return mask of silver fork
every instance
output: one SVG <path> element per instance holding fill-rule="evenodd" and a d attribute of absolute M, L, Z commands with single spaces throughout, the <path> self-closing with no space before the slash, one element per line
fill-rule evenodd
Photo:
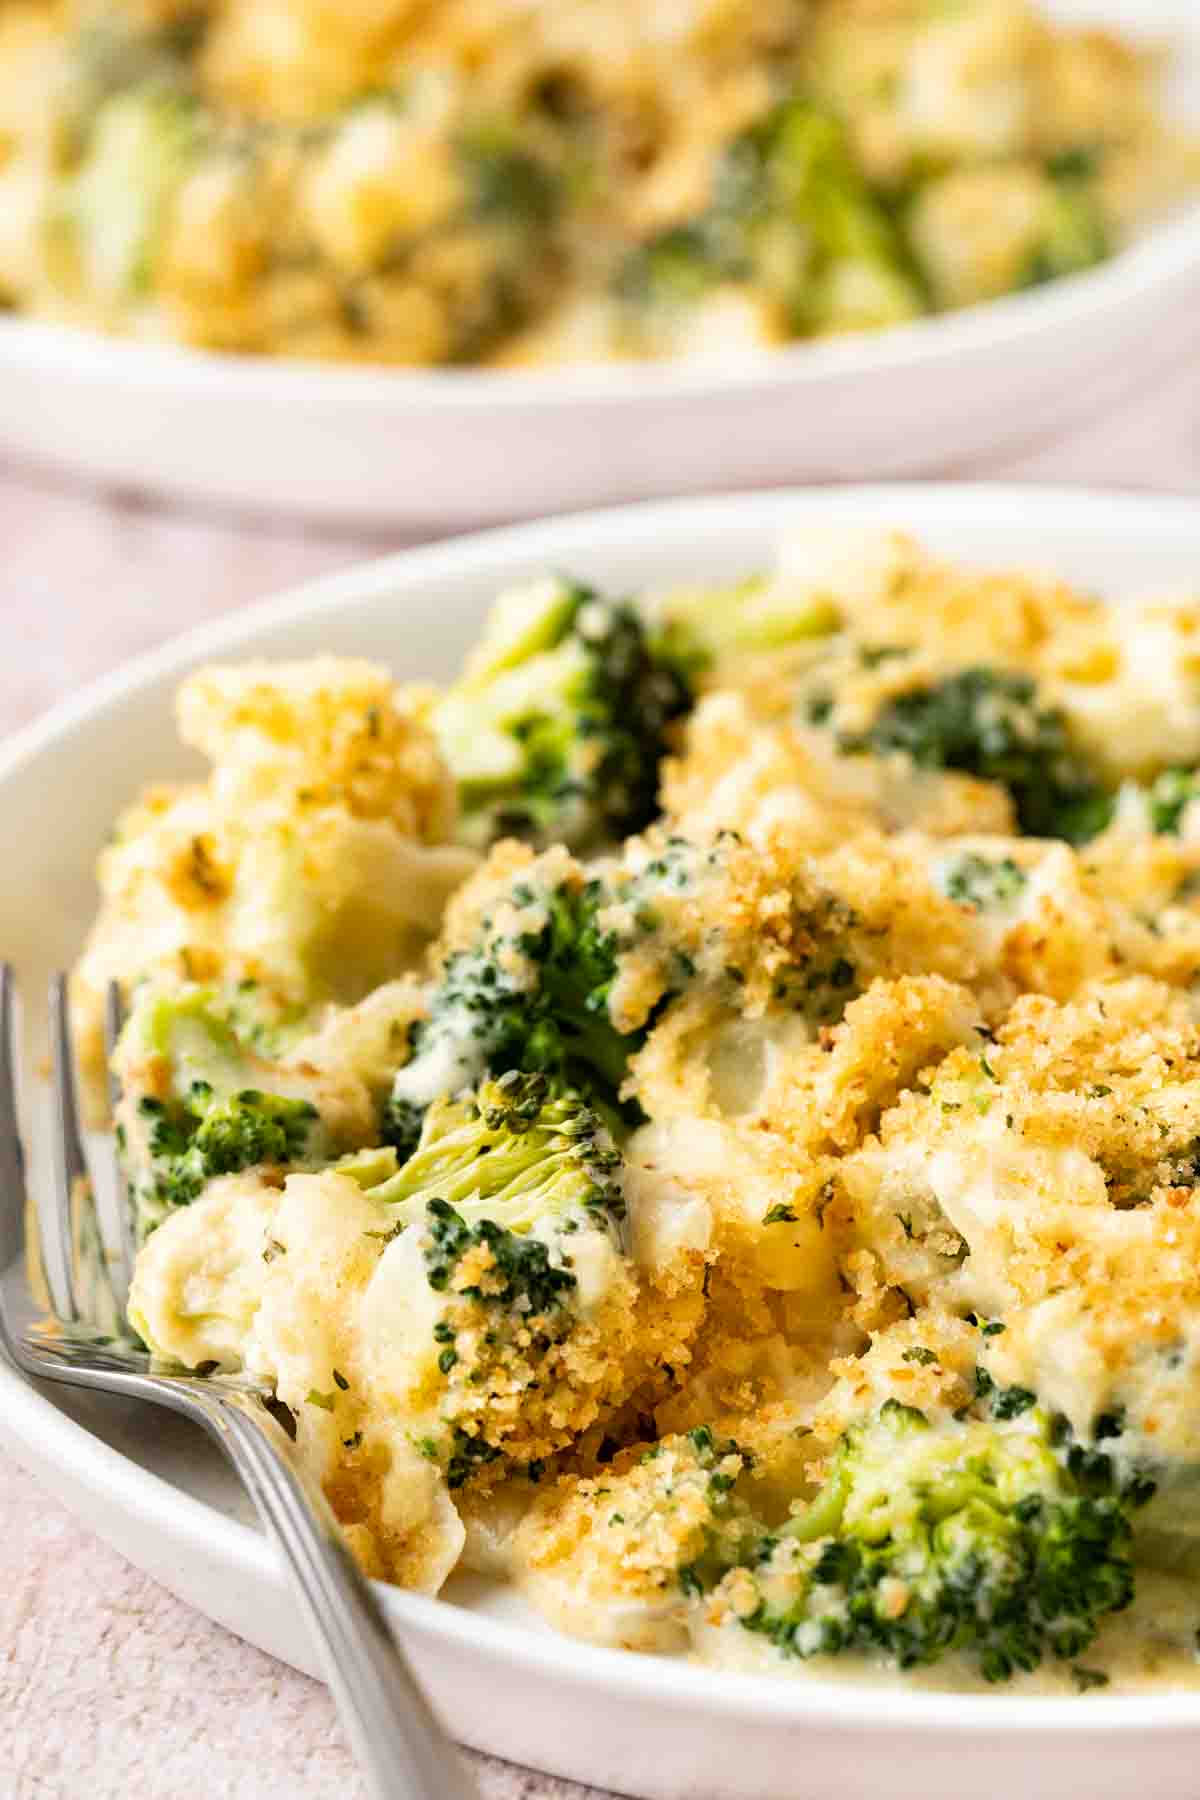
<path fill-rule="evenodd" d="M 163 1405 L 204 1426 L 232 1463 L 282 1556 L 373 1800 L 468 1800 L 474 1789 L 456 1751 L 437 1723 L 366 1582 L 346 1550 L 323 1495 L 298 1461 L 290 1439 L 265 1404 L 271 1394 L 243 1378 L 165 1372 L 130 1340 L 122 1341 L 123 1304 L 109 1278 L 80 1131 L 65 979 L 58 975 L 50 986 L 50 1028 L 56 1125 L 56 1170 L 53 1190 L 38 1215 L 43 1261 L 58 1263 L 61 1289 L 50 1318 L 16 1296 L 27 1291 L 24 1282 L 0 1280 L 0 1350 L 22 1374 Z M 15 982 L 7 964 L 0 971 L 0 1240 L 23 1256 L 26 1190 L 16 1091 Z M 93 1278 L 106 1287 L 102 1316 L 95 1292 L 86 1292 L 80 1271 L 81 1220 L 87 1221 L 98 1256 Z M 107 1022 L 110 1054 L 120 1023 L 120 998 L 111 991 Z M 122 1296 L 131 1270 L 131 1243 L 126 1233 L 120 1252 Z"/>

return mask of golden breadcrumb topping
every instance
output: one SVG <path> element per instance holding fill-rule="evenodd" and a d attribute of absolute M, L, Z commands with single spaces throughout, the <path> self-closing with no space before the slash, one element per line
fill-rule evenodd
<path fill-rule="evenodd" d="M 793 537 L 770 572 L 732 588 L 672 590 L 630 604 L 689 674 L 690 710 L 661 737 L 660 814 L 585 856 L 506 808 L 483 860 L 457 845 L 454 743 L 435 732 L 436 695 L 397 696 L 383 669 L 335 661 L 199 671 L 181 692 L 181 732 L 213 765 L 206 780 L 146 790 L 100 857 L 102 912 L 75 975 L 82 1019 L 92 1029 L 107 976 L 122 980 L 135 1008 L 118 1053 L 123 1149 L 142 1238 L 132 1312 L 146 1341 L 185 1364 L 245 1368 L 275 1386 L 362 1562 L 375 1572 L 434 1591 L 458 1563 L 510 1578 L 560 1628 L 609 1645 L 692 1654 L 723 1667 L 792 1668 L 838 1652 L 867 1552 L 842 1546 L 846 1471 L 871 1430 L 907 1432 L 904 1467 L 954 1467 L 903 1503 L 942 1547 L 958 1540 L 961 1483 L 988 1482 L 995 1425 L 1023 1469 L 1077 1488 L 1075 1500 L 1130 1509 L 1132 1569 L 1196 1533 L 1192 1504 L 1200 1392 L 1200 605 L 1184 597 L 1123 608 L 1044 576 L 974 571 L 933 556 L 901 533 Z M 554 662 L 541 603 L 570 604 L 563 584 L 506 599 L 522 643 L 484 642 L 508 693 L 545 695 L 529 674 Z M 872 1602 L 876 1647 L 927 1602 L 919 1581 L 891 1571 Z M 575 694 L 589 744 L 601 734 L 590 665 Z M 512 733 L 552 765 L 537 706 Z M 820 1588 L 826 1612 L 806 1638 L 793 1613 Z M 1080 104 L 1094 64 L 1085 57 L 1063 79 Z M 487 715 L 489 669 L 478 655 L 471 702 Z"/>

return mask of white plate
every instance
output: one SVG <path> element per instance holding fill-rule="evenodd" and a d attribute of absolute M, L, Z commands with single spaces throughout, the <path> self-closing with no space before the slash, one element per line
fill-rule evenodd
<path fill-rule="evenodd" d="M 747 359 L 538 372 L 405 371 L 251 359 L 116 341 L 17 319 L 0 319 L 0 450 L 128 488 L 257 510 L 407 527 L 460 525 L 673 493 L 810 480 L 881 478 L 949 467 L 1017 448 L 1093 413 L 1156 372 L 1197 338 L 1200 285 L 1200 206 L 1155 227 L 1107 266 L 1037 291 L 881 333 L 794 346 Z M 1191 0 L 1045 0 L 1051 14 L 1166 40 L 1180 52 L 1173 103 L 1180 116 L 1200 123 L 1200 11 Z"/>
<path fill-rule="evenodd" d="M 185 670 L 213 656 L 302 655 L 330 649 L 385 658 L 403 675 L 441 677 L 454 665 L 497 585 L 555 566 L 615 588 L 676 577 L 721 578 L 760 564 L 788 523 L 818 519 L 903 523 L 942 551 L 984 563 L 1042 567 L 1116 595 L 1200 585 L 1200 508 L 1193 502 L 983 487 L 864 489 L 718 498 L 639 507 L 501 531 L 351 569 L 184 638 L 76 697 L 0 751 L 0 947 L 18 963 L 28 996 L 76 951 L 93 903 L 90 866 L 117 808 L 145 778 L 187 768 L 172 738 L 170 696 Z M 620 1652 L 594 1650 L 551 1634 L 504 1591 L 478 1581 L 458 1584 L 445 1602 L 384 1589 L 389 1611 L 451 1727 L 468 1742 L 512 1759 L 655 1800 L 927 1800 L 962 1800 L 965 1770 L 973 1793 L 1050 1800 L 1078 1790 L 1093 1800 L 1194 1800 L 1200 1749 L 1200 1696 L 1063 1699 L 939 1695 L 723 1674 Z M 17 1456 L 104 1538 L 186 1600 L 274 1655 L 311 1669 L 305 1635 L 267 1547 L 207 1443 L 168 1416 L 57 1390 L 34 1391 L 0 1367 L 0 1431 Z"/>

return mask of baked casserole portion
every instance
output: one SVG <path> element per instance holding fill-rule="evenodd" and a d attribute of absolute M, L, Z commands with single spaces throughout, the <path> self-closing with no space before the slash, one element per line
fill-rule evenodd
<path fill-rule="evenodd" d="M 1024 0 L 609 0 L 373 0 L 349 8 L 327 0 L 7 0 L 0 12 L 0 298 L 20 311 L 128 334 L 226 350 L 423 365 L 474 363 L 536 364 L 717 353 L 893 324 L 1004 295 L 1095 266 L 1191 187 L 1195 154 L 1159 107 L 1161 58 L 1103 31 L 1059 28 Z"/>

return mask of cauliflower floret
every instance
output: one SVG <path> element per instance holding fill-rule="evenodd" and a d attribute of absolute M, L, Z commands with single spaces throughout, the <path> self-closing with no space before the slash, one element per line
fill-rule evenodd
<path fill-rule="evenodd" d="M 868 829 L 877 822 L 874 812 L 841 789 L 828 760 L 822 761 L 800 733 L 786 724 L 760 723 L 743 693 L 728 688 L 703 696 L 685 727 L 683 753 L 664 761 L 661 801 L 672 827 L 684 836 L 705 842 L 723 831 L 736 832 L 757 846 L 769 835 L 786 836 L 798 850 L 832 847 L 850 831 Z"/>
<path fill-rule="evenodd" d="M 206 784 L 152 790 L 118 822 L 116 836 L 98 860 L 102 907 L 75 972 L 73 996 L 83 1064 L 98 1092 L 102 1056 L 101 1020 L 106 986 L 115 979 L 128 991 L 143 978 L 199 980 L 225 989 L 271 1043 L 303 1029 L 326 1002 L 350 1004 L 415 963 L 438 926 L 447 897 L 476 864 L 472 854 L 440 840 L 454 827 L 453 786 L 428 731 L 397 709 L 389 677 L 372 665 L 320 659 L 308 664 L 202 669 L 179 695 L 180 733 L 214 762 Z"/>
<path fill-rule="evenodd" d="M 933 1423 L 947 1424 L 974 1397 L 975 1371 L 983 1342 L 976 1325 L 931 1306 L 913 1318 L 902 1319 L 872 1334 L 861 1354 L 833 1360 L 830 1366 L 832 1385 L 812 1412 L 812 1473 L 823 1472 L 822 1462 L 841 1435 L 859 1419 L 879 1411 L 889 1400 L 917 1408 Z"/>
<path fill-rule="evenodd" d="M 327 1172 L 289 1177 L 281 1190 L 250 1174 L 216 1182 L 193 1204 L 172 1215 L 151 1238 L 138 1259 L 129 1314 L 154 1351 L 192 1366 L 205 1362 L 245 1371 L 269 1384 L 295 1417 L 300 1452 L 320 1480 L 355 1552 L 370 1570 L 424 1591 L 437 1591 L 462 1552 L 463 1530 L 439 1472 L 410 1442 L 408 1421 L 382 1397 L 362 1313 L 388 1229 L 386 1212 L 345 1175 Z"/>
<path fill-rule="evenodd" d="M 978 661 L 1025 662 L 1056 632 L 1074 620 L 1096 620 L 1106 616 L 1102 602 L 1048 576 L 1007 569 L 982 569 L 939 557 L 907 533 L 859 533 L 861 565 L 871 578 L 853 577 L 853 554 L 847 553 L 847 570 L 832 591 L 853 641 L 878 651 L 904 646 L 944 659 L 943 668 Z M 889 676 L 888 657 L 857 659 L 862 676 Z M 806 544 L 808 534 L 798 534 L 784 554 L 794 558 Z"/>
<path fill-rule="evenodd" d="M 244 313 L 253 283 L 261 276 L 269 258 L 268 234 L 262 206 L 267 197 L 264 183 L 246 159 L 233 156 L 206 159 L 184 177 L 176 192 L 163 235 L 156 270 L 157 283 L 169 311 L 177 317 L 182 335 L 218 344 L 224 335 L 214 324 L 227 308 Z M 206 327 L 199 323 L 207 315 Z"/>
<path fill-rule="evenodd" d="M 706 852 L 671 837 L 632 845 L 630 889 L 599 917 L 618 943 L 617 976 L 607 997 L 611 1013 L 626 1029 L 657 1016 L 645 1045 L 631 1059 L 627 1087 L 652 1118 L 717 1115 L 794 1129 L 799 1116 L 814 1105 L 831 1119 L 837 1109 L 869 1115 L 868 1090 L 890 1097 L 933 1054 L 961 1041 L 978 1008 L 961 990 L 978 972 L 961 911 L 933 889 L 925 870 L 883 839 L 865 833 L 825 856 L 798 860 L 778 838 L 755 850 L 724 837 Z M 865 1026 L 871 1009 L 854 1011 L 852 1003 L 877 982 L 901 982 L 910 970 L 929 971 L 925 990 L 917 979 L 870 1031 L 875 1072 L 852 1103 L 848 1091 L 862 1080 L 852 1042 L 835 1028 L 852 1015 Z M 887 1045 L 887 1030 L 902 1018 L 907 1045 Z"/>
<path fill-rule="evenodd" d="M 1043 656 L 1049 696 L 1062 707 L 1081 746 L 1114 779 L 1151 776 L 1163 767 L 1200 762 L 1200 607 L 1194 599 L 1158 600 L 1138 606 L 1108 608 L 1092 625 L 1052 637 Z"/>
<path fill-rule="evenodd" d="M 414 977 L 402 977 L 374 989 L 354 1007 L 331 1008 L 314 1032 L 298 1040 L 290 1052 L 292 1061 L 361 1081 L 376 1108 L 384 1103 L 397 1069 L 408 1057 L 409 1034 L 413 1025 L 425 1015 L 427 1003 L 424 985 Z"/>
<path fill-rule="evenodd" d="M 958 169 L 927 185 L 914 205 L 911 227 L 912 243 L 940 308 L 966 307 L 1098 262 L 1107 252 L 1100 216 L 1087 211 L 1083 195 L 1066 195 L 1036 164 L 1018 164 Z"/>
<path fill-rule="evenodd" d="M 1134 143 L 1151 135 L 1156 128 L 1155 90 L 1162 63 L 1157 52 L 1099 28 L 1046 34 L 1037 67 L 1039 98 L 1035 124 L 1041 150 L 1048 155 L 1067 153 L 1083 144 L 1107 146 Z"/>
<path fill-rule="evenodd" d="M 360 819 L 387 819 L 406 837 L 427 843 L 444 843 L 454 830 L 454 784 L 429 732 L 399 708 L 391 677 L 384 668 L 364 661 L 319 657 L 307 662 L 211 666 L 197 671 L 181 687 L 176 705 L 180 737 L 213 763 L 215 796 L 252 804 L 290 790 L 304 794 L 311 805 L 336 804 Z"/>
<path fill-rule="evenodd" d="M 827 1297 L 835 1281 L 831 1251 L 821 1229 L 822 1168 L 793 1156 L 785 1140 L 766 1131 L 749 1131 L 712 1119 L 682 1117 L 648 1123 L 629 1140 L 627 1178 L 636 1252 L 641 1259 L 658 1263 L 685 1250 L 736 1264 L 748 1284 L 802 1294 L 815 1301 Z"/>
<path fill-rule="evenodd" d="M 839 1240 L 844 1273 L 872 1307 L 900 1288 L 911 1303 L 974 1309 L 1010 1321 L 1018 1309 L 1039 1304 L 1056 1289 L 1107 1292 L 1105 1270 L 1127 1231 L 1136 1243 L 1146 1215 L 1142 1211 L 1190 1200 L 1200 1125 L 1200 1039 L 1185 998 L 1146 978 L 1096 984 L 1067 1005 L 1031 995 L 1019 1000 L 983 1050 L 957 1049 L 934 1071 L 928 1093 L 909 1092 L 881 1122 L 878 1138 L 842 1161 L 834 1172 L 826 1225 Z"/>
<path fill-rule="evenodd" d="M 1021 151 L 1029 138 L 1036 96 L 1032 76 L 1044 31 L 1023 0 L 991 0 L 933 25 L 914 37 L 897 103 L 915 149 L 931 156 L 945 155 L 985 159 Z"/>
<path fill-rule="evenodd" d="M 203 51 L 203 74 L 206 87 L 234 109 L 274 120 L 303 122 L 341 108 L 375 85 L 390 86 L 389 62 L 416 9 L 411 0 L 360 0 L 351 10 L 331 0 L 235 0 L 218 8 Z"/>
<path fill-rule="evenodd" d="M 800 1154 L 848 1153 L 877 1128 L 880 1118 L 906 1091 L 921 1084 L 929 1071 L 958 1046 L 978 1044 L 981 1025 L 979 1004 L 968 989 L 935 975 L 878 980 L 847 1007 L 844 1017 L 815 1044 L 781 1058 L 772 1089 L 763 1097 L 762 1118 L 773 1118 Z"/>
<path fill-rule="evenodd" d="M 527 1595 L 559 1628 L 601 1644 L 659 1652 L 686 1648 L 690 1599 L 710 1574 L 737 1560 L 751 1520 L 732 1490 L 749 1464 L 735 1443 L 720 1441 L 703 1426 L 688 1434 L 620 1453 L 611 1466 L 594 1477 L 564 1478 L 537 1501 L 513 1537 L 513 1564 Z"/>
<path fill-rule="evenodd" d="M 352 277 L 377 265 L 398 244 L 451 219 L 462 200 L 462 187 L 442 118 L 401 113 L 393 103 L 380 101 L 359 105 L 349 115 L 314 168 L 307 184 L 306 211 L 316 242 L 332 263 Z"/>
<path fill-rule="evenodd" d="M 155 1351 L 191 1367 L 213 1362 L 228 1370 L 242 1367 L 247 1342 L 262 1298 L 263 1255 L 280 1198 L 279 1189 L 252 1170 L 214 1180 L 200 1201 L 176 1213 L 167 1227 L 154 1234 L 152 1248 L 139 1259 L 129 1304 L 129 1320 Z"/>
<path fill-rule="evenodd" d="M 1065 845 L 1029 839 L 967 837 L 948 845 L 907 841 L 915 857 L 925 859 L 937 890 L 961 907 L 979 968 L 973 983 L 989 1018 L 998 1019 L 1019 992 L 1038 992 L 1066 1001 L 1087 983 L 1138 971 L 1187 989 L 1200 971 L 1200 917 L 1187 886 L 1200 858 L 1200 846 L 1150 834 L 1143 797 L 1130 790 L 1127 803 L 1119 803 L 1117 824 L 1077 856 Z"/>

